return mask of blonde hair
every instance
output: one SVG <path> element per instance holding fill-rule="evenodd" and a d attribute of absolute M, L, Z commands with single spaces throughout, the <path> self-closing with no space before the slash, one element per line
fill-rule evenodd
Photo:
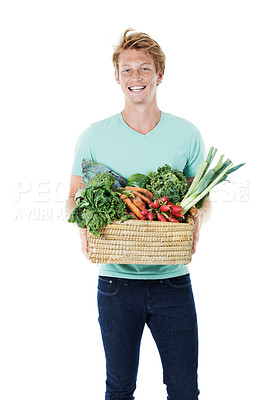
<path fill-rule="evenodd" d="M 119 74 L 119 56 L 123 50 L 133 49 L 141 51 L 145 51 L 149 53 L 153 60 L 156 68 L 156 73 L 160 72 L 164 73 L 165 67 L 165 56 L 161 48 L 158 43 L 154 40 L 146 33 L 138 32 L 133 29 L 129 28 L 121 35 L 119 43 L 114 47 L 114 52 L 112 56 L 112 60 L 117 74 Z M 130 32 L 135 31 L 132 33 Z"/>

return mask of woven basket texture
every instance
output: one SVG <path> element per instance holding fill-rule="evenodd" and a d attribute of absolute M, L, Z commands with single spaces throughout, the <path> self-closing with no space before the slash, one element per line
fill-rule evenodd
<path fill-rule="evenodd" d="M 101 236 L 95 236 L 87 232 L 89 260 L 93 263 L 132 264 L 166 265 L 187 264 L 191 261 L 192 255 L 193 232 L 194 226 L 193 219 L 189 217 L 186 223 L 174 223 L 158 221 L 128 220 L 124 222 L 119 221 L 115 221 L 104 228 L 100 230 Z"/>

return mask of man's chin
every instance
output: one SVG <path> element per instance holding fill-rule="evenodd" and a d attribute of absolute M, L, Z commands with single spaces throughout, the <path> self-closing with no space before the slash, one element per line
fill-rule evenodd
<path fill-rule="evenodd" d="M 129 103 L 136 104 L 146 104 L 150 102 L 148 97 L 146 96 L 133 96 L 132 94 L 132 96 L 128 94 L 126 94 L 126 98 Z"/>

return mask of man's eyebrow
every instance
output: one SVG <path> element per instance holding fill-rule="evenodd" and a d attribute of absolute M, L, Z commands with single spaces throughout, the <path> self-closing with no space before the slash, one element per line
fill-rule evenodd
<path fill-rule="evenodd" d="M 133 64 L 123 64 L 122 67 L 125 67 L 130 66 Z M 140 64 L 140 66 L 145 65 L 151 65 L 151 63 L 144 63 Z"/>

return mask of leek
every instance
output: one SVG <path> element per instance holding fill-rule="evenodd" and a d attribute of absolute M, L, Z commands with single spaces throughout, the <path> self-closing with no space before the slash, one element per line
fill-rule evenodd
<path fill-rule="evenodd" d="M 194 179 L 191 184 L 189 189 L 185 196 L 187 196 L 187 197 L 192 194 L 195 190 L 197 186 L 198 185 L 200 180 L 203 176 L 203 174 L 207 166 L 207 161 L 203 162 L 198 171 Z"/>
<path fill-rule="evenodd" d="M 202 199 L 207 196 L 213 187 L 226 179 L 227 175 L 235 171 L 246 164 L 244 163 L 240 164 L 234 167 L 230 159 L 223 161 L 224 155 L 221 155 L 219 160 L 217 164 L 214 168 L 209 170 L 209 168 L 215 156 L 217 149 L 213 147 L 211 147 L 207 156 L 206 160 L 201 165 L 188 191 L 184 197 L 180 204 L 183 209 L 182 214 L 184 215 L 190 208 L 196 204 Z"/>
<path fill-rule="evenodd" d="M 203 178 L 212 162 L 215 155 L 217 151 L 217 149 L 213 147 L 211 147 L 208 154 L 206 159 L 201 165 L 194 179 L 191 184 L 189 189 L 185 196 L 187 197 L 193 193 L 194 193 L 201 179 Z"/>

